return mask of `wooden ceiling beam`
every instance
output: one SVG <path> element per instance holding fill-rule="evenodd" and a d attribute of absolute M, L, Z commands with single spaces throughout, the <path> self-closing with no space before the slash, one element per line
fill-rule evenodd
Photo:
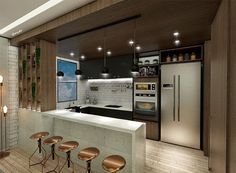
<path fill-rule="evenodd" d="M 73 11 L 66 14 L 53 20 L 46 23 L 33 29 L 22 34 L 16 37 L 11 39 L 11 45 L 18 45 L 19 43 L 45 32 L 56 28 L 71 22 L 88 15 L 93 13 L 98 12 L 98 11 L 116 4 L 125 0 L 97 0 L 95 1 L 90 3 Z"/>

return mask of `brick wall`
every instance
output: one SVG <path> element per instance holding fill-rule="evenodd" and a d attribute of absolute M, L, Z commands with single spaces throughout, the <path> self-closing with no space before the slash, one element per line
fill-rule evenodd
<path fill-rule="evenodd" d="M 16 47 L 9 46 L 8 53 L 8 66 L 9 64 L 8 73 L 8 97 L 9 95 L 8 102 L 9 111 L 8 115 L 9 119 L 8 118 L 9 128 L 9 135 L 8 133 L 9 144 L 10 148 L 14 147 L 17 145 L 18 137 L 18 48 Z"/>

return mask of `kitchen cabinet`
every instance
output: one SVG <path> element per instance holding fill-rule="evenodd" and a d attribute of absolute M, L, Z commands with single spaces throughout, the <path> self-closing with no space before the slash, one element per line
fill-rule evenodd
<path fill-rule="evenodd" d="M 124 55 L 126 56 L 121 56 L 112 58 L 107 60 L 107 64 L 110 70 L 111 76 L 113 78 L 122 78 L 131 77 L 131 71 L 130 71 L 132 67 L 133 62 L 133 58 L 132 55 Z"/>
<path fill-rule="evenodd" d="M 122 119 L 131 120 L 132 120 L 132 111 L 128 111 L 118 110 L 102 108 L 88 107 L 84 108 L 82 108 L 81 111 L 83 113 L 93 114 L 96 115 L 109 117 Z"/>
<path fill-rule="evenodd" d="M 149 139 L 153 140 L 157 140 L 161 139 L 159 137 L 159 123 L 157 122 L 143 120 L 135 119 L 133 120 L 136 121 L 146 123 L 146 138 Z"/>
<path fill-rule="evenodd" d="M 107 60 L 107 67 L 109 68 L 110 78 L 122 78 L 131 77 L 131 75 L 130 70 L 132 66 L 133 60 L 131 55 L 124 55 L 126 56 L 112 57 L 108 57 Z M 101 58 L 97 59 L 94 59 L 83 61 L 80 62 L 80 69 L 82 70 L 83 74 L 83 79 L 97 79 L 102 78 L 101 73 L 101 72 L 103 68 L 103 59 Z"/>

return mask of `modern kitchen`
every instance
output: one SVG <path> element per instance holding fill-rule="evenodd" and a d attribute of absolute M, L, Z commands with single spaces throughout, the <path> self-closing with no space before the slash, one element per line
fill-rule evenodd
<path fill-rule="evenodd" d="M 106 173 L 235 173 L 236 148 L 235 105 L 236 91 L 235 75 L 236 21 L 236 0 L 230 0 L 78 0 L 39 0 L 35 1 L 25 0 L 21 2 L 10 0 L 0 2 L 0 58 L 0 173 L 41 173 L 52 172 L 65 173 L 69 172 Z"/>

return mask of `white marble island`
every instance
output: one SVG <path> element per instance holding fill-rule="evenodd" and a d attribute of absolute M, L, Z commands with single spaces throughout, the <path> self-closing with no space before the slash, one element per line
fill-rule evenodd
<path fill-rule="evenodd" d="M 30 153 L 36 145 L 36 141 L 31 141 L 29 137 L 32 133 L 40 131 L 48 131 L 52 135 L 60 135 L 64 137 L 63 141 L 70 140 L 74 140 L 78 141 L 80 145 L 78 149 L 72 152 L 73 160 L 77 162 L 81 165 L 85 166 L 85 163 L 78 161 L 77 154 L 80 149 L 93 146 L 99 148 L 101 153 L 99 157 L 93 161 L 92 168 L 96 173 L 104 172 L 101 166 L 102 161 L 107 155 L 117 154 L 121 155 L 126 159 L 127 163 L 126 168 L 120 173 L 143 173 L 145 164 L 145 124 L 138 122 L 118 119 L 87 114 L 70 112 L 66 110 L 57 110 L 45 112 L 34 112 L 29 110 L 21 109 L 19 110 L 20 126 L 20 134 L 19 147 Z M 28 145 L 26 145 L 26 141 L 29 141 Z"/>

